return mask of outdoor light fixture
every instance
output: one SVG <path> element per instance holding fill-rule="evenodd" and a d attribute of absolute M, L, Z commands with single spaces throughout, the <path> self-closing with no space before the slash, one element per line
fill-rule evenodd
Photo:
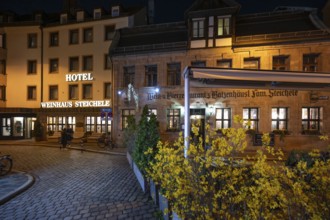
<path fill-rule="evenodd" d="M 121 95 L 122 93 L 123 92 L 119 90 L 117 93 L 119 94 L 117 95 Z"/>
<path fill-rule="evenodd" d="M 158 93 L 159 92 L 159 88 L 155 88 L 155 92 Z"/>

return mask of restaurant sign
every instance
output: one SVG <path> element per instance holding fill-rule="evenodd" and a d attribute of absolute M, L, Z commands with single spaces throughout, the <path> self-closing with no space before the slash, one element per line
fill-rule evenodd
<path fill-rule="evenodd" d="M 246 98 L 261 98 L 270 97 L 268 98 L 277 97 L 285 97 L 298 96 L 298 90 L 276 90 L 272 89 L 268 90 L 260 90 L 254 89 L 256 90 L 249 90 L 243 91 L 239 90 L 225 91 L 215 91 L 196 93 L 190 93 L 190 98 L 200 98 L 213 99 L 217 99 L 221 98 L 226 99 L 231 98 L 229 99 Z M 147 94 L 147 98 L 150 102 L 150 100 L 165 99 L 184 99 L 184 94 L 182 93 L 177 93 L 167 92 L 165 93 L 149 93 Z"/>
<path fill-rule="evenodd" d="M 95 100 L 93 101 L 76 101 L 54 102 L 41 102 L 41 108 L 74 108 L 89 107 L 110 107 L 111 105 L 110 101 L 108 100 Z"/>

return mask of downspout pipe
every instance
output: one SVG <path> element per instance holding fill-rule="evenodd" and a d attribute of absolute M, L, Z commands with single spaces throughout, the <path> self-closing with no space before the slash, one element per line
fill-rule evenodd
<path fill-rule="evenodd" d="M 185 67 L 184 72 L 183 70 L 184 84 L 184 128 L 184 156 L 186 159 L 188 155 L 188 151 L 190 143 L 190 80 L 189 76 L 190 71 L 190 67 Z"/>
<path fill-rule="evenodd" d="M 43 69 L 44 63 L 44 29 L 42 24 L 40 25 L 41 37 L 41 50 L 40 57 L 41 67 L 40 74 L 41 72 L 40 81 L 40 98 L 41 102 L 43 102 L 44 80 L 44 67 Z"/>

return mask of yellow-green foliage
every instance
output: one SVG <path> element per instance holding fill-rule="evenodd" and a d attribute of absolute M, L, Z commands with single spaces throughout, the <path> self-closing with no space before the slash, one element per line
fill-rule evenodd
<path fill-rule="evenodd" d="M 284 166 L 281 160 L 283 156 L 282 152 L 267 146 L 269 142 L 269 134 L 264 134 L 263 139 L 264 147 L 258 151 L 256 155 L 248 157 L 244 152 L 247 145 L 245 129 L 241 127 L 222 130 L 222 136 L 214 132 L 213 133 L 207 125 L 204 145 L 201 136 L 198 142 L 190 142 L 187 159 L 184 155 L 184 139 L 181 134 L 174 144 L 159 142 L 157 146 L 158 153 L 146 173 L 159 185 L 164 196 L 169 199 L 171 208 L 183 219 L 330 219 L 330 161 L 320 161 L 316 154 L 313 168 L 308 168 L 305 162 L 299 162 L 298 166 L 291 168 Z M 242 124 L 243 120 L 235 115 L 235 122 Z M 267 154 L 278 159 L 275 161 L 269 161 Z M 194 135 L 198 135 L 198 128 L 193 126 Z M 150 148 L 146 154 L 152 153 Z"/>

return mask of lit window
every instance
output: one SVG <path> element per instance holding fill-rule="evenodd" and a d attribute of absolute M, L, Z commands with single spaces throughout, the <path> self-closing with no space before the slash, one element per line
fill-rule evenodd
<path fill-rule="evenodd" d="M 180 130 L 180 109 L 167 109 L 167 130 L 172 130 L 176 131 Z"/>
<path fill-rule="evenodd" d="M 92 84 L 83 84 L 83 99 L 92 99 Z"/>
<path fill-rule="evenodd" d="M 135 75 L 135 66 L 126 66 L 128 67 L 124 67 L 123 82 L 123 86 L 126 87 L 130 84 L 134 85 Z"/>
<path fill-rule="evenodd" d="M 112 86 L 111 88 L 111 83 L 104 83 L 104 99 L 110 99 L 111 98 L 112 88 L 111 90 Z"/>
<path fill-rule="evenodd" d="M 133 109 L 123 109 L 122 112 L 122 121 L 121 126 L 122 124 L 122 129 L 125 129 L 127 127 L 128 123 L 128 117 L 132 115 L 133 117 L 135 114 L 135 110 Z"/>
<path fill-rule="evenodd" d="M 78 85 L 74 84 L 73 85 L 69 85 L 69 99 L 72 100 L 77 100 L 79 97 L 78 89 Z"/>
<path fill-rule="evenodd" d="M 36 100 L 36 86 L 28 86 L 27 89 L 27 100 Z"/>
<path fill-rule="evenodd" d="M 192 21 L 193 29 L 192 27 L 193 35 L 192 33 L 193 37 L 194 38 L 203 38 L 204 36 L 204 24 L 205 20 L 203 19 L 195 19 Z"/>
<path fill-rule="evenodd" d="M 93 40 L 93 29 L 91 28 L 87 28 L 83 30 L 83 42 L 92 42 Z"/>
<path fill-rule="evenodd" d="M 58 32 L 53 32 L 51 33 L 50 34 L 50 46 L 58 46 L 59 44 L 59 36 Z"/>
<path fill-rule="evenodd" d="M 77 29 L 73 29 L 75 30 L 70 30 L 69 35 L 69 43 L 72 44 L 78 44 L 79 42 L 79 30 Z"/>
<path fill-rule="evenodd" d="M 171 63 L 167 64 L 167 84 L 170 86 L 180 85 L 181 83 L 181 64 L 179 63 Z"/>
<path fill-rule="evenodd" d="M 93 70 L 93 56 L 83 56 L 83 70 L 85 71 L 89 71 Z"/>
<path fill-rule="evenodd" d="M 58 59 L 56 58 L 54 59 L 50 59 L 49 64 L 49 73 L 58 73 Z"/>
<path fill-rule="evenodd" d="M 288 122 L 288 108 L 272 108 L 272 123 L 271 127 L 272 131 L 277 130 L 287 130 Z"/>
<path fill-rule="evenodd" d="M 29 60 L 27 66 L 28 64 L 28 68 L 27 70 L 28 74 L 36 74 L 37 72 L 37 61 L 35 60 Z"/>
<path fill-rule="evenodd" d="M 229 108 L 220 108 L 216 109 L 216 129 L 223 129 L 230 128 L 231 126 L 231 109 Z"/>
<path fill-rule="evenodd" d="M 302 108 L 302 129 L 303 133 L 307 131 L 320 131 L 320 128 L 322 116 L 322 112 L 320 107 L 306 107 Z"/>
<path fill-rule="evenodd" d="M 48 131 L 57 131 L 57 117 L 52 117 L 48 116 L 47 119 L 47 127 Z"/>
<path fill-rule="evenodd" d="M 149 66 L 145 66 L 145 76 L 146 84 L 144 85 L 149 86 L 157 86 L 157 65 L 147 65 Z"/>
<path fill-rule="evenodd" d="M 70 57 L 69 60 L 69 71 L 72 72 L 78 72 L 79 70 L 79 57 Z"/>
<path fill-rule="evenodd" d="M 243 116 L 244 124 L 246 129 L 251 129 L 253 130 L 258 131 L 259 114 L 258 109 L 259 108 L 243 108 Z"/>
<path fill-rule="evenodd" d="M 303 71 L 306 72 L 315 72 L 320 71 L 319 68 L 319 63 L 318 65 L 319 58 L 319 54 L 304 54 L 303 57 Z"/>
<path fill-rule="evenodd" d="M 28 48 L 36 48 L 37 46 L 37 34 L 28 34 Z"/>
<path fill-rule="evenodd" d="M 273 70 L 285 71 L 289 71 L 290 68 L 289 63 L 289 56 L 273 56 Z"/>
<path fill-rule="evenodd" d="M 49 100 L 58 100 L 58 86 L 56 85 L 51 85 L 53 86 L 49 86 Z"/>
<path fill-rule="evenodd" d="M 229 35 L 230 33 L 230 18 L 226 17 L 228 18 L 219 17 L 218 20 L 218 28 L 217 32 L 218 36 L 222 36 Z"/>

